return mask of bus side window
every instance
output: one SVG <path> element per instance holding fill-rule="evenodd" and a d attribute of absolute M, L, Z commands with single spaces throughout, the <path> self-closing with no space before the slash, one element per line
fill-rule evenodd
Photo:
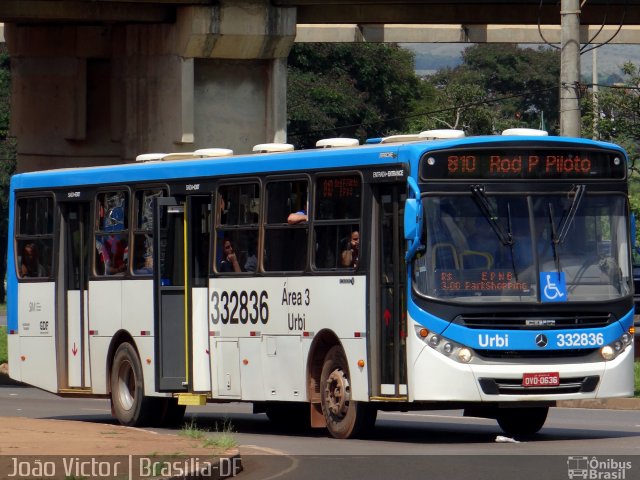
<path fill-rule="evenodd" d="M 290 213 L 304 212 L 308 214 L 308 197 L 309 185 L 307 180 L 288 180 L 284 181 L 273 181 L 267 184 L 267 223 L 265 227 L 265 236 L 263 265 L 266 271 L 303 271 L 307 264 L 308 221 L 300 221 L 291 225 L 287 224 Z"/>
<path fill-rule="evenodd" d="M 165 196 L 166 192 L 162 189 L 148 189 L 136 191 L 134 199 L 135 223 L 133 238 L 133 250 L 132 254 L 133 262 L 133 273 L 136 275 L 149 275 L 153 273 L 153 230 L 154 220 L 153 201 L 157 198 Z"/>
<path fill-rule="evenodd" d="M 360 254 L 360 222 L 362 205 L 361 180 L 358 175 L 335 175 L 317 178 L 315 193 L 314 240 L 314 265 L 316 269 L 326 269 L 357 268 Z"/>
<path fill-rule="evenodd" d="M 96 249 L 95 266 L 96 274 L 105 276 L 114 275 L 124 275 L 128 268 L 129 255 L 128 234 L 128 193 L 124 191 L 113 191 L 109 192 L 102 192 L 97 195 L 96 208 L 95 243 Z"/>
<path fill-rule="evenodd" d="M 258 231 L 261 202 L 260 195 L 260 185 L 256 182 L 236 185 L 222 185 L 218 188 L 217 201 L 216 232 L 214 250 L 214 270 L 219 273 L 228 274 L 235 274 L 245 272 L 252 273 L 258 271 Z"/>
<path fill-rule="evenodd" d="M 30 197 L 17 200 L 16 236 L 17 270 L 19 278 L 49 278 L 53 270 L 53 258 L 52 254 L 53 246 L 53 199 L 49 197 Z"/>

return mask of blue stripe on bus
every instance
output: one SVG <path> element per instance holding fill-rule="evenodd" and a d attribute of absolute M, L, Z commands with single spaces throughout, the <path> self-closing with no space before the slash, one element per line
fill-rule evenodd
<path fill-rule="evenodd" d="M 242 155 L 231 157 L 146 163 L 42 171 L 15 175 L 12 180 L 12 189 L 31 188 L 54 188 L 58 187 L 123 183 L 209 177 L 221 175 L 232 175 L 274 173 L 298 170 L 310 170 L 318 168 L 343 168 L 381 165 L 391 163 L 408 162 L 412 172 L 416 175 L 419 159 L 426 151 L 481 144 L 505 142 L 524 143 L 528 142 L 547 144 L 551 141 L 560 144 L 568 144 L 609 148 L 625 153 L 620 147 L 612 144 L 584 139 L 579 140 L 561 137 L 516 137 L 486 136 L 391 145 L 385 144 L 345 148 L 306 150 L 274 154 Z M 389 153 L 395 153 L 395 158 L 389 158 Z"/>
<path fill-rule="evenodd" d="M 616 322 L 606 327 L 587 329 L 537 330 L 522 330 L 514 329 L 506 330 L 472 329 L 443 320 L 421 309 L 412 302 L 409 302 L 409 312 L 412 319 L 432 332 L 442 335 L 449 339 L 474 349 L 503 350 L 542 350 L 536 344 L 536 336 L 543 333 L 549 341 L 544 350 L 559 350 L 581 348 L 597 348 L 610 343 L 616 340 L 633 325 L 634 309 L 630 310 L 626 315 Z M 588 335 L 583 338 L 581 334 Z M 585 345 L 580 345 L 581 341 Z"/>
<path fill-rule="evenodd" d="M 18 301 L 17 290 L 17 284 L 16 269 L 14 259 L 14 241 L 8 240 L 8 252 L 6 269 L 7 285 L 7 327 L 8 331 L 12 330 L 17 332 L 18 328 L 17 299 Z M 9 201 L 9 220 L 8 239 L 14 239 L 14 225 L 13 221 L 14 215 L 14 192 L 11 190 Z"/>

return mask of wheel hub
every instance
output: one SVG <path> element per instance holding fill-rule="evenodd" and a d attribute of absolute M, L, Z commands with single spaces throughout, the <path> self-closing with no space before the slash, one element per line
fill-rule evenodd
<path fill-rule="evenodd" d="M 130 364 L 125 362 L 120 367 L 118 378 L 118 388 L 117 395 L 121 404 L 126 410 L 130 410 L 133 405 L 136 393 L 135 382 L 135 375 Z"/>
<path fill-rule="evenodd" d="M 331 414 L 338 417 L 344 417 L 347 413 L 350 400 L 350 386 L 347 378 L 342 370 L 336 369 L 329 376 L 325 385 L 325 400 L 326 406 Z"/>

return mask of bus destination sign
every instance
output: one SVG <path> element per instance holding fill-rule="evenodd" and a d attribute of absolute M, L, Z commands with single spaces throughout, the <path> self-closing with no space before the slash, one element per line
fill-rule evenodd
<path fill-rule="evenodd" d="M 625 178 L 625 163 L 622 155 L 612 152 L 586 150 L 580 151 L 559 148 L 561 149 L 503 149 L 491 150 L 487 149 L 456 151 L 431 152 L 422 159 L 422 176 L 424 180 L 437 179 L 575 179 L 607 178 L 620 179 Z"/>

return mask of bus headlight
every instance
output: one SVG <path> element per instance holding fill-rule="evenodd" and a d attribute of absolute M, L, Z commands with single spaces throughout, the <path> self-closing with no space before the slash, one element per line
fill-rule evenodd
<path fill-rule="evenodd" d="M 609 361 L 614 359 L 620 354 L 625 351 L 628 346 L 632 344 L 633 340 L 633 336 L 629 333 L 625 332 L 622 336 L 617 339 L 609 344 L 602 347 L 600 351 L 602 357 L 605 361 Z"/>
<path fill-rule="evenodd" d="M 602 356 L 604 360 L 611 360 L 615 358 L 616 354 L 614 350 L 610 345 L 607 345 L 601 348 L 601 356 Z"/>
<path fill-rule="evenodd" d="M 425 343 L 431 348 L 448 357 L 460 363 L 469 363 L 473 357 L 473 351 L 469 348 L 465 346 L 440 335 L 427 331 L 428 332 L 425 336 L 425 328 L 420 326 L 416 326 L 415 330 L 417 337 Z"/>
<path fill-rule="evenodd" d="M 462 363 L 468 363 L 471 361 L 472 357 L 472 353 L 470 349 L 465 347 L 462 348 L 458 350 L 458 360 Z"/>

